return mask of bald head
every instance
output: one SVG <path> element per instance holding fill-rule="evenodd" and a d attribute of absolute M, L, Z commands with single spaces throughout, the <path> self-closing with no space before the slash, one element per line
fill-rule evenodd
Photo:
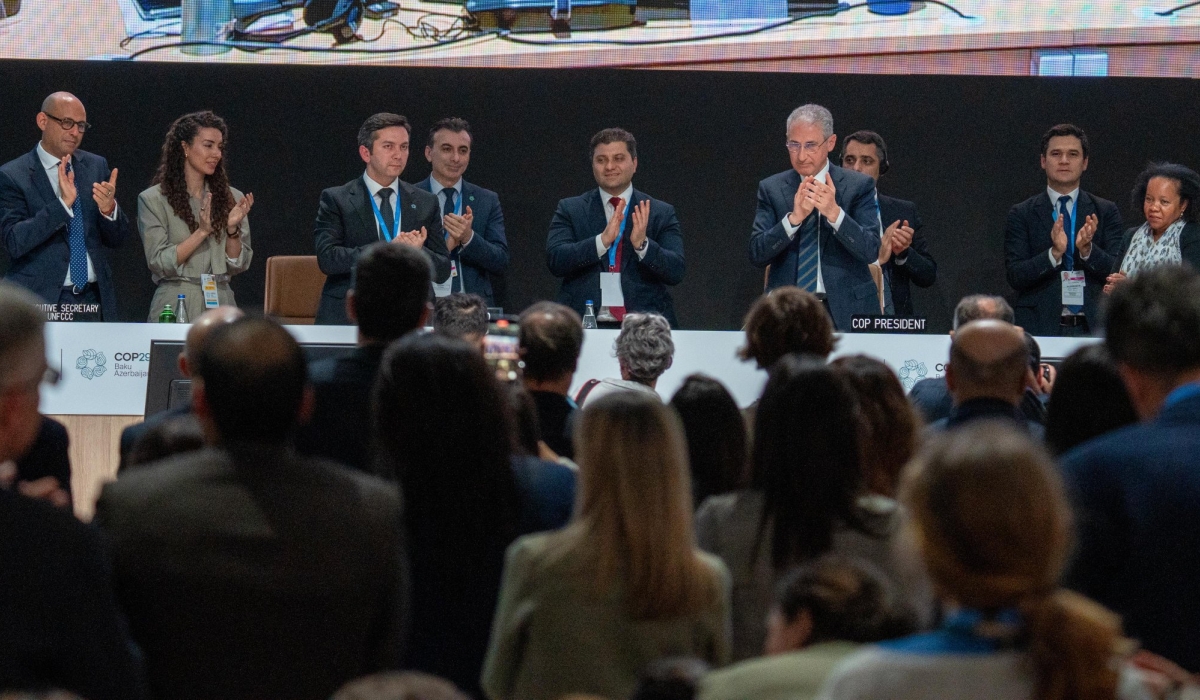
<path fill-rule="evenodd" d="M 58 107 L 74 102 L 82 105 L 78 98 L 71 93 L 64 91 L 58 91 L 47 96 L 44 100 L 41 107 L 41 112 L 55 113 Z"/>
<path fill-rule="evenodd" d="M 186 376 L 190 376 L 196 372 L 195 359 L 199 357 L 200 349 L 215 328 L 232 323 L 244 317 L 244 313 L 239 308 L 232 306 L 220 306 L 203 312 L 193 323 L 186 336 L 184 352 L 180 355 L 179 364 L 180 372 Z"/>
<path fill-rule="evenodd" d="M 42 132 L 41 144 L 46 151 L 57 158 L 69 157 L 80 146 L 84 133 L 84 126 L 74 126 L 70 129 L 63 128 L 61 120 L 70 120 L 77 123 L 86 122 L 86 111 L 81 101 L 70 92 L 56 92 L 46 97 L 36 118 L 37 125 Z"/>
<path fill-rule="evenodd" d="M 968 322 L 958 329 L 952 341 L 946 379 L 956 406 L 975 398 L 995 398 L 1017 405 L 1022 398 L 1029 354 L 1023 331 L 1008 322 L 992 319 Z"/>

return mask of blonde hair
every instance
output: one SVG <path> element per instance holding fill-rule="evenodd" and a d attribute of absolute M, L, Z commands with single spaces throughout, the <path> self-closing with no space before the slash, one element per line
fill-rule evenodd
<path fill-rule="evenodd" d="M 930 575 L 941 593 L 964 605 L 987 612 L 1016 606 L 1025 618 L 1024 638 L 1035 665 L 1037 683 L 1036 700 L 1113 700 L 1119 677 L 1114 661 L 1132 645 L 1122 637 L 1119 617 L 1104 607 L 1080 595 L 1056 587 L 1071 545 L 1071 519 L 1061 480 L 1044 450 L 1009 426 L 991 421 L 953 431 L 932 441 L 906 469 L 900 497 L 911 513 L 910 526 Z"/>
<path fill-rule="evenodd" d="M 575 434 L 576 456 L 580 470 L 574 521 L 554 538 L 557 552 L 579 554 L 599 597 L 619 588 L 623 593 L 629 614 L 637 620 L 662 619 L 698 612 L 718 597 L 717 579 L 696 552 L 686 446 L 678 418 L 656 398 L 637 392 L 618 392 L 590 403 L 581 415 Z"/>

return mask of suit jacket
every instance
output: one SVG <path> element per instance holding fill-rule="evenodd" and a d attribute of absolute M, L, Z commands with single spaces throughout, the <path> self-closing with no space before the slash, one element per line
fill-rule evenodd
<path fill-rule="evenodd" d="M 929 424 L 929 432 L 936 433 L 954 429 L 980 420 L 994 420 L 1011 421 L 1017 427 L 1025 429 L 1031 437 L 1040 442 L 1044 438 L 1045 430 L 1044 425 L 1031 418 L 1019 407 L 995 398 L 977 398 L 965 402 L 952 408 L 948 416 Z"/>
<path fill-rule="evenodd" d="M 361 176 L 339 187 L 329 188 L 322 192 L 314 230 L 316 254 L 321 271 L 327 275 L 315 323 L 350 325 L 345 311 L 345 297 L 351 283 L 351 275 L 357 258 L 362 249 L 381 240 L 367 186 Z M 446 280 L 450 273 L 449 255 L 445 245 L 439 205 L 436 197 L 400 180 L 397 205 L 400 216 L 399 231 L 413 231 L 425 226 L 427 235 L 423 248 L 431 260 L 432 280 L 439 283 Z"/>
<path fill-rule="evenodd" d="M 243 446 L 233 449 L 209 449 L 183 454 L 127 473 L 105 486 L 97 505 L 96 520 L 110 534 L 117 596 L 129 618 L 133 636 L 144 653 L 152 693 L 157 700 L 223 698 L 228 700 L 274 698 L 325 700 L 342 684 L 361 675 L 400 667 L 405 568 L 402 549 L 399 495 L 394 485 L 325 462 L 296 457 L 290 450 L 268 446 Z"/>
<path fill-rule="evenodd" d="M 57 303 L 69 268 L 70 256 L 68 225 L 70 217 L 57 197 L 35 150 L 0 167 L 0 237 L 12 263 L 4 278 L 27 288 L 50 304 Z M 93 184 L 109 178 L 112 172 L 104 158 L 78 149 L 71 160 L 85 224 L 86 247 L 96 273 L 103 321 L 119 321 L 112 274 L 103 248 L 118 248 L 129 234 L 129 222 L 122 207 L 118 206 L 116 220 L 110 221 L 101 215 L 91 193 Z"/>
<path fill-rule="evenodd" d="M 1005 232 L 1005 257 L 1008 283 L 1018 294 L 1014 306 L 1015 324 L 1036 336 L 1056 336 L 1060 334 L 1060 319 L 1063 307 L 1061 296 L 1062 285 L 1060 273 L 1066 269 L 1064 263 L 1054 266 L 1049 256 L 1055 206 L 1046 192 L 1042 192 L 1013 207 L 1009 212 Z M 1073 236 L 1083 225 L 1088 215 L 1096 214 L 1099 224 L 1093 239 L 1092 253 L 1084 261 L 1076 250 L 1074 268 L 1084 272 L 1086 283 L 1083 312 L 1088 319 L 1090 328 L 1095 330 L 1100 325 L 1099 302 L 1107 275 L 1116 271 L 1122 228 L 1121 217 L 1116 204 L 1081 190 L 1075 216 Z"/>
<path fill-rule="evenodd" d="M 880 313 L 878 291 L 868 266 L 878 260 L 881 232 L 874 180 L 868 176 L 836 166 L 830 163 L 829 176 L 836 190 L 836 201 L 846 214 L 841 226 L 837 231 L 815 210 L 796 232 L 794 238 L 789 238 L 782 224 L 783 218 L 792 211 L 794 198 L 803 178 L 793 169 L 765 178 L 759 183 L 757 209 L 749 246 L 750 260 L 758 268 L 770 266 L 767 291 L 786 286 L 795 286 L 798 272 L 798 251 L 805 228 L 820 217 L 819 240 L 821 260 L 821 271 L 830 311 L 836 328 L 842 331 L 850 330 L 852 315 L 876 315 Z"/>
<path fill-rule="evenodd" d="M 1142 647 L 1166 657 L 1189 669 L 1200 669 L 1200 596 L 1196 596 L 1196 583 L 1200 578 L 1200 532 L 1195 525 L 1200 516 L 1200 394 L 1164 407 L 1156 419 L 1108 433 L 1067 453 L 1060 464 L 1075 507 L 1078 537 L 1074 561 L 1068 568 L 1066 584 L 1120 614 L 1127 634 L 1140 640 Z"/>
<path fill-rule="evenodd" d="M 32 481 L 48 476 L 54 476 L 62 488 L 71 496 L 71 471 L 69 453 L 69 436 L 65 426 L 52 418 L 42 416 L 39 431 L 32 446 L 25 456 L 17 461 L 18 479 L 25 481 Z"/>
<path fill-rule="evenodd" d="M 61 687 L 90 700 L 120 700 L 145 697 L 141 676 L 112 589 L 109 566 L 97 531 L 77 521 L 72 514 L 0 488 L 0 590 L 4 591 L 0 604 L 0 689 Z"/>
<path fill-rule="evenodd" d="M 625 232 L 620 241 L 622 248 L 621 286 L 627 312 L 653 312 L 663 315 L 674 329 L 678 324 L 669 287 L 681 283 L 685 272 L 683 241 L 674 207 L 634 189 L 626 210 Z M 597 308 L 604 303 L 600 297 L 600 273 L 607 269 L 607 256 L 597 257 L 595 239 L 607 225 L 604 208 L 598 189 L 592 189 L 582 195 L 561 200 L 552 219 L 547 240 L 547 263 L 551 274 L 563 280 L 556 300 L 584 315 L 587 300 L 595 301 Z M 641 260 L 629 240 L 633 207 L 645 200 L 650 201 L 650 217 L 647 227 L 648 250 Z"/>
<path fill-rule="evenodd" d="M 916 203 L 878 194 L 881 225 L 884 230 L 894 222 L 907 220 L 914 231 L 909 249 L 899 257 L 904 258 L 904 264 L 898 264 L 895 255 L 882 267 L 890 283 L 891 293 L 896 315 L 903 316 L 913 316 L 914 312 L 909 282 L 923 288 L 931 287 L 936 279 L 937 265 L 928 248 L 928 243 L 923 231 L 923 223 L 917 211 Z"/>
<path fill-rule="evenodd" d="M 189 403 L 159 412 L 145 418 L 143 422 L 130 425 L 123 429 L 119 439 L 119 469 L 123 469 L 134 446 L 147 432 L 168 421 L 192 414 L 192 407 L 190 401 Z"/>
<path fill-rule="evenodd" d="M 312 363 L 309 368 L 310 382 L 313 386 L 315 402 L 313 414 L 308 424 L 301 428 L 297 436 L 297 448 L 301 453 L 337 462 L 368 473 L 375 473 L 372 458 L 373 431 L 372 426 L 371 393 L 386 345 L 382 343 L 358 347 L 341 357 L 329 358 Z"/>
<path fill-rule="evenodd" d="M 1193 222 L 1185 224 L 1180 234 L 1179 242 L 1182 261 L 1190 264 L 1195 269 L 1200 271 L 1200 224 Z M 1129 250 L 1134 235 L 1141 226 L 1135 226 L 1126 230 L 1122 236 L 1118 255 L 1113 270 L 1115 272 L 1119 271 Z"/>
<path fill-rule="evenodd" d="M 465 248 L 459 247 L 449 253 L 450 258 L 456 262 L 464 292 L 481 295 L 490 306 L 497 306 L 490 275 L 504 275 L 509 263 L 509 255 L 502 211 L 497 193 L 462 180 L 463 212 L 469 206 L 473 211 L 472 239 Z M 428 192 L 432 191 L 431 178 L 426 178 L 415 186 Z"/>

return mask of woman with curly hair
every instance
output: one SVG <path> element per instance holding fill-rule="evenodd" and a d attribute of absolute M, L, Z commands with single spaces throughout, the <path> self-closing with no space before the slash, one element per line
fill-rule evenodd
<path fill-rule="evenodd" d="M 173 122 L 166 135 L 159 167 L 151 187 L 140 193 L 138 201 L 138 222 L 148 266 L 157 289 L 150 306 L 149 321 L 156 321 L 165 304 L 173 306 L 179 294 L 184 294 L 187 317 L 195 320 L 206 308 L 202 285 L 204 276 L 212 276 L 217 292 L 216 305 L 236 305 L 229 281 L 232 276 L 248 269 L 252 254 L 247 215 L 253 203 L 253 194 L 244 195 L 229 185 L 225 167 L 224 152 L 228 131 L 224 120 L 209 110 L 184 115 Z"/>

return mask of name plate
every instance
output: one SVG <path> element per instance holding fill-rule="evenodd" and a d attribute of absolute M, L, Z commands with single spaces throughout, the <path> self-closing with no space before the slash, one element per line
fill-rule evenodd
<path fill-rule="evenodd" d="M 923 317 L 908 317 L 869 315 L 852 315 L 851 330 L 855 332 L 880 333 L 925 333 L 927 326 L 927 319 Z"/>

